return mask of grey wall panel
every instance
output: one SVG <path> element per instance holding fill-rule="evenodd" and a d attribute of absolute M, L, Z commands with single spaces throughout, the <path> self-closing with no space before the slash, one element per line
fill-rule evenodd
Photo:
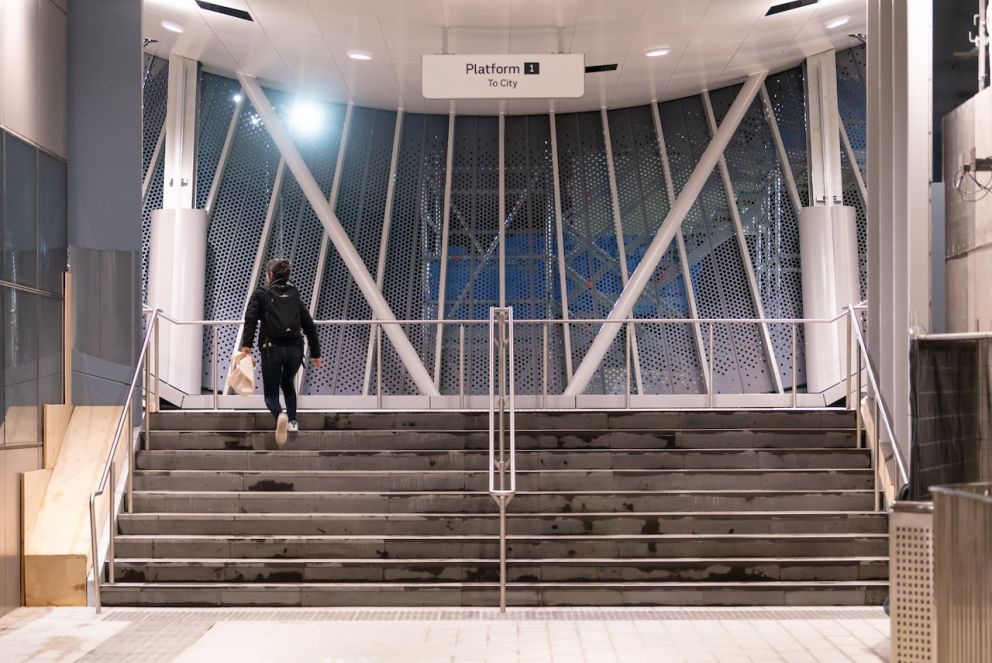
<path fill-rule="evenodd" d="M 682 226 L 694 280 L 693 284 L 700 316 L 706 318 L 755 318 L 756 311 L 750 295 L 745 269 L 738 249 L 725 191 L 715 170 Z M 722 324 L 714 329 L 714 387 L 717 392 L 744 393 L 762 393 L 771 391 L 773 387 L 759 330 L 756 325 Z M 708 142 L 710 136 L 701 100 L 696 97 L 661 104 L 660 109 L 676 191 L 681 190 Z"/>
<path fill-rule="evenodd" d="M 396 112 L 355 107 L 352 114 L 348 143 L 344 153 L 336 213 L 349 237 L 371 274 L 376 274 L 386 200 L 390 161 L 396 118 Z M 328 363 L 321 371 L 308 371 L 306 393 L 358 394 L 362 392 L 367 354 L 369 328 L 357 326 L 324 327 L 321 331 L 321 341 Z M 326 262 L 316 315 L 320 319 L 371 319 L 371 310 L 336 250 L 331 245 Z"/>
<path fill-rule="evenodd" d="M 439 279 L 448 118 L 438 115 L 405 114 L 403 120 L 395 199 L 382 293 L 398 319 L 436 319 Z M 395 352 L 384 338 L 383 361 L 384 392 L 395 394 L 417 394 L 416 388 Z M 410 326 L 403 328 L 426 366 L 433 365 L 436 325 Z"/>
<path fill-rule="evenodd" d="M 509 116 L 505 118 L 505 186 L 506 304 L 513 307 L 515 319 L 554 319 L 562 317 L 558 270 L 553 181 L 553 174 L 549 116 Z M 548 362 L 548 393 L 561 393 L 566 383 L 564 356 L 563 329 L 562 325 L 549 325 L 547 329 L 548 345 L 546 356 L 544 349 L 544 331 L 540 326 L 520 326 L 516 328 L 515 349 L 517 365 L 530 367 L 517 376 L 517 388 L 520 393 L 541 393 L 543 386 L 544 362 Z"/>
<path fill-rule="evenodd" d="M 3 419 L 4 443 L 8 445 L 38 444 L 41 440 L 38 379 L 39 340 L 38 333 L 40 296 L 6 287 L 2 291 L 3 319 L 4 328 L 3 337 L 4 342 L 3 365 L 4 415 Z"/>
<path fill-rule="evenodd" d="M 67 223 L 67 164 L 62 160 L 39 150 L 38 155 L 37 199 L 38 209 L 38 289 L 61 294 L 63 290 L 63 274 L 67 270 L 68 250 Z"/>
<path fill-rule="evenodd" d="M 613 222 L 605 148 L 599 112 L 591 112 L 558 116 L 558 134 L 564 243 L 566 262 L 569 313 L 577 323 L 571 326 L 573 364 L 578 365 L 588 349 L 598 329 L 598 324 L 581 323 L 582 318 L 602 319 L 608 314 L 622 289 L 615 230 Z M 623 335 L 621 334 L 587 388 L 587 393 L 619 394 L 625 392 L 626 376 Z"/>
<path fill-rule="evenodd" d="M 4 131 L 3 136 L 3 194 L 1 199 L 3 223 L 3 260 L 2 279 L 30 287 L 37 287 L 37 148 Z"/>
<path fill-rule="evenodd" d="M 670 208 L 651 110 L 649 105 L 609 112 L 610 129 L 628 266 L 631 273 L 639 264 L 644 252 L 667 215 Z M 637 325 L 639 355 L 644 389 L 646 394 L 699 393 L 706 390 L 691 325 Z M 677 242 L 673 242 L 663 258 L 654 276 L 635 306 L 633 316 L 643 318 L 686 318 L 690 315 L 678 252 Z"/>
<path fill-rule="evenodd" d="M 789 197 L 769 126 L 764 117 L 761 101 L 757 99 L 747 112 L 726 151 L 725 155 L 750 255 L 766 316 L 770 318 L 801 318 L 803 313 L 798 215 Z M 769 332 L 775 352 L 783 386 L 790 389 L 792 382 L 792 331 L 790 325 L 769 325 Z M 717 123 L 721 122 L 735 99 L 739 85 L 714 91 L 711 96 Z M 804 356 L 802 326 L 797 326 L 797 342 L 799 358 Z M 797 383 L 805 384 L 805 364 L 801 358 L 797 370 Z"/>

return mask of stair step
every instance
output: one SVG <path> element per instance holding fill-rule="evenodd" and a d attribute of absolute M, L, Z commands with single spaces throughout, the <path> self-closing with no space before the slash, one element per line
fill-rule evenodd
<path fill-rule="evenodd" d="M 316 513 L 350 513 L 366 511 L 396 513 L 429 513 L 433 512 L 492 513 L 496 508 L 493 499 L 485 491 L 337 491 L 299 492 L 199 491 L 151 491 L 135 490 L 135 511 L 144 512 L 264 513 L 279 512 Z M 716 511 L 845 510 L 864 511 L 873 509 L 874 493 L 870 490 L 696 490 L 587 491 L 519 491 L 511 503 L 510 512 L 569 512 L 573 513 L 615 511 L 642 512 L 673 511 Z"/>
<path fill-rule="evenodd" d="M 498 559 L 326 559 L 140 559 L 118 558 L 115 563 L 115 577 L 118 582 L 153 582 L 157 583 L 192 582 L 262 583 L 325 582 L 457 582 L 498 581 L 499 571 Z M 507 578 L 509 582 L 708 581 L 712 582 L 802 580 L 885 580 L 888 576 L 887 557 L 759 558 L 651 558 L 628 559 L 507 559 Z"/>
<path fill-rule="evenodd" d="M 482 490 L 488 486 L 488 473 L 484 471 L 452 470 L 361 470 L 262 471 L 172 470 L 139 470 L 134 473 L 135 490 L 218 490 L 275 492 L 341 490 Z M 518 489 L 547 491 L 585 489 L 648 490 L 660 487 L 668 489 L 826 489 L 868 489 L 873 487 L 871 470 L 866 469 L 824 469 L 655 470 L 517 470 Z"/>
<path fill-rule="evenodd" d="M 486 514 L 445 513 L 435 514 L 358 513 L 348 514 L 280 513 L 121 513 L 118 523 L 122 534 L 160 535 L 322 535 L 379 534 L 383 535 L 494 534 L 498 533 L 498 513 Z M 514 534 L 631 534 L 644 533 L 675 534 L 704 533 L 708 534 L 825 533 L 840 532 L 881 534 L 887 532 L 887 515 L 881 512 L 704 512 L 636 513 L 614 512 L 581 514 L 573 513 L 510 513 L 507 528 Z"/>
<path fill-rule="evenodd" d="M 264 557 L 297 558 L 361 557 L 373 558 L 496 557 L 499 539 L 496 535 L 433 536 L 414 535 L 288 536 L 257 537 L 253 536 L 179 535 L 160 536 L 118 535 L 115 539 L 116 554 L 121 557 L 260 558 Z M 758 537 L 751 535 L 565 535 L 543 536 L 509 535 L 507 541 L 507 557 L 681 557 L 730 556 L 753 557 L 863 555 L 880 556 L 888 553 L 888 537 L 883 534 L 765 534 Z"/>
<path fill-rule="evenodd" d="M 855 448 L 855 431 L 849 428 L 818 430 L 813 429 L 691 430 L 559 430 L 529 431 L 517 428 L 516 441 L 518 450 L 539 449 L 652 449 L 830 448 Z M 488 449 L 488 429 L 427 431 L 417 430 L 315 430 L 305 428 L 290 435 L 286 450 L 338 450 L 389 449 L 393 450 Z M 157 450 L 277 450 L 271 430 L 242 430 L 204 431 L 184 429 L 168 430 L 157 428 L 149 436 L 149 448 Z"/>
<path fill-rule="evenodd" d="M 195 583 L 158 584 L 152 583 L 119 583 L 104 586 L 101 591 L 104 604 L 112 606 L 275 606 L 298 607 L 342 606 L 496 606 L 499 601 L 498 585 L 494 583 L 303 583 L 290 584 L 220 583 L 201 584 Z M 884 581 L 710 582 L 546 583 L 510 583 L 507 588 L 507 604 L 513 606 L 781 606 L 880 605 L 888 592 L 888 583 Z"/>
<path fill-rule="evenodd" d="M 276 451 L 234 450 L 156 450 L 138 452 L 136 468 L 151 470 L 421 470 L 439 469 L 460 470 L 486 470 L 489 459 L 488 450 L 401 450 L 379 449 L 347 450 L 287 450 Z M 729 449 L 667 450 L 640 449 L 582 450 L 517 450 L 516 460 L 517 470 L 562 469 L 751 469 L 826 468 L 859 469 L 870 468 L 870 452 L 866 449 Z"/>
<path fill-rule="evenodd" d="M 583 430 L 632 429 L 665 430 L 776 428 L 789 429 L 834 428 L 854 428 L 856 423 L 854 411 L 839 409 L 795 409 L 787 410 L 656 411 L 540 412 L 517 411 L 516 423 L 519 430 Z M 482 412 L 322 412 L 302 411 L 298 418 L 303 429 L 314 430 L 488 430 L 488 412 Z M 196 430 L 271 430 L 274 418 L 266 411 L 168 411 L 153 414 L 152 427 L 157 430 L 181 428 Z"/>

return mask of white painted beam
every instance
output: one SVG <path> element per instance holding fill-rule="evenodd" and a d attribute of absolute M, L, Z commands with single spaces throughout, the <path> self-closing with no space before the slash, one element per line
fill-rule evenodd
<path fill-rule="evenodd" d="M 672 206 L 668 214 L 610 313 L 607 322 L 601 328 L 564 392 L 567 397 L 582 394 L 620 330 L 622 323 L 613 321 L 627 318 L 664 255 L 686 215 L 701 192 L 705 184 L 758 92 L 766 76 L 766 72 L 760 72 L 749 77 L 720 127 L 701 157 L 683 190 Z"/>
<path fill-rule="evenodd" d="M 267 130 L 279 149 L 289 168 L 336 249 L 376 317 L 387 323 L 396 319 L 331 206 L 323 197 L 323 193 L 255 78 L 241 73 L 239 78 L 253 105 L 264 121 Z M 439 393 L 430 376 L 402 328 L 395 324 L 384 324 L 384 330 L 419 390 L 427 396 L 438 396 Z"/>

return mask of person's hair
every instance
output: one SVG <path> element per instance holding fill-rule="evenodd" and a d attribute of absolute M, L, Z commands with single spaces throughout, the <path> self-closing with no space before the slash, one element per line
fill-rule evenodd
<path fill-rule="evenodd" d="M 270 260 L 267 266 L 267 270 L 272 276 L 273 281 L 289 279 L 291 272 L 291 264 L 289 260 L 283 259 Z"/>

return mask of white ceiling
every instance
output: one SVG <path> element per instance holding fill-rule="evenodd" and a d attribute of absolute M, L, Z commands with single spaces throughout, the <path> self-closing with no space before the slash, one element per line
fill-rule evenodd
<path fill-rule="evenodd" d="M 557 53 L 559 35 L 565 52 L 585 53 L 587 65 L 618 63 L 618 71 L 586 74 L 586 94 L 581 99 L 509 101 L 502 108 L 512 114 L 589 110 L 631 106 L 657 100 L 672 99 L 737 82 L 750 73 L 765 69 L 775 72 L 795 65 L 809 55 L 858 43 L 847 35 L 865 31 L 865 0 L 821 0 L 816 5 L 765 17 L 768 8 L 784 0 L 212 0 L 216 4 L 247 10 L 255 20 L 251 22 L 200 9 L 193 0 L 144 0 L 144 36 L 159 40 L 145 50 L 165 58 L 171 53 L 199 60 L 209 70 L 230 75 L 242 70 L 272 85 L 312 97 L 382 108 L 402 107 L 409 111 L 447 113 L 450 102 L 424 99 L 421 93 L 420 55 L 442 52 L 443 27 L 448 27 L 448 53 Z M 484 114 L 500 112 L 500 101 L 456 101 L 455 108 L 459 113 Z M 648 58 L 642 52 L 661 45 L 673 49 L 669 56 Z M 373 53 L 372 61 L 354 61 L 347 56 L 348 49 Z M 163 19 L 183 26 L 182 35 L 162 28 Z M 831 31 L 826 24 L 846 15 L 850 22 Z"/>

